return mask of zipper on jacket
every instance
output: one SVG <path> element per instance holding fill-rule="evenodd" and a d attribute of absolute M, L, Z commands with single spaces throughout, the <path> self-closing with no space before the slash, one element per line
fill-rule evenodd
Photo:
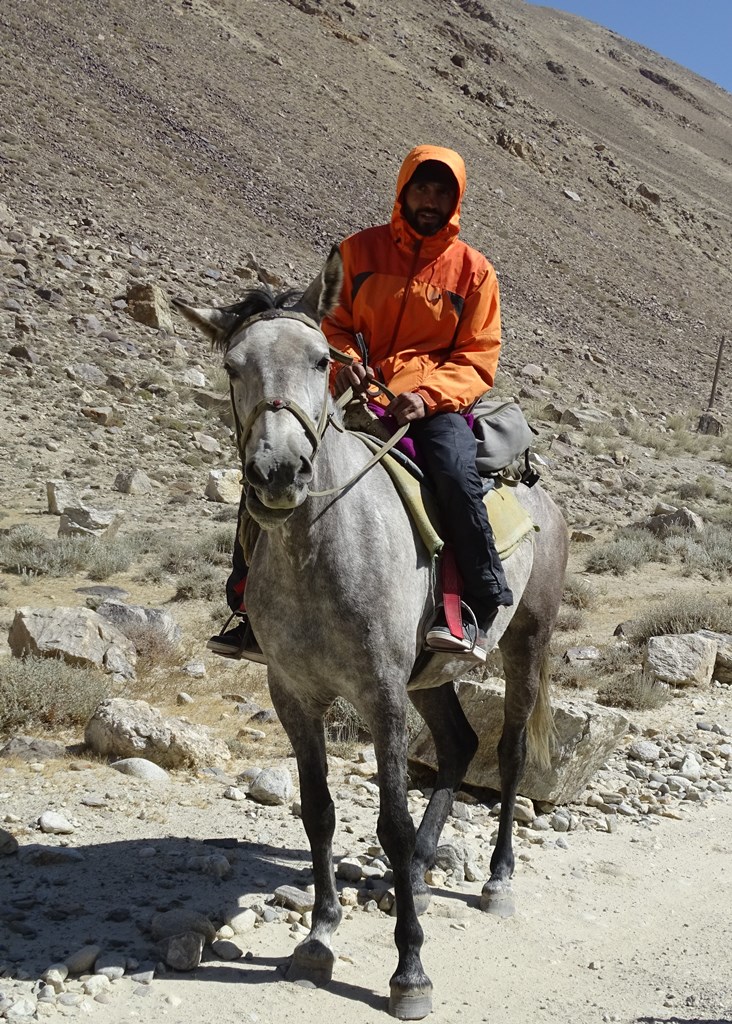
<path fill-rule="evenodd" d="M 412 261 L 402 301 L 396 321 L 389 347 L 389 354 L 392 354 L 405 309 L 409 294 L 409 289 L 414 278 L 417 264 L 422 245 L 421 238 L 416 244 Z"/>

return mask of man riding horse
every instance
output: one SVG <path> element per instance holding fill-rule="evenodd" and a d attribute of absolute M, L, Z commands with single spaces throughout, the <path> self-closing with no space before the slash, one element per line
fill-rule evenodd
<path fill-rule="evenodd" d="M 462 579 L 466 609 L 462 639 L 452 633 L 441 610 L 425 636 L 425 647 L 437 651 L 471 652 L 480 660 L 485 660 L 484 641 L 499 607 L 513 604 L 483 502 L 483 484 L 475 466 L 476 440 L 463 413 L 493 385 L 501 343 L 499 290 L 495 270 L 485 257 L 458 238 L 461 204 L 466 186 L 465 163 L 456 151 L 424 144 L 409 152 L 398 175 L 395 205 L 389 223 L 363 230 L 343 240 L 340 249 L 345 273 L 339 306 L 322 322 L 322 329 L 330 344 L 355 360 L 352 364 L 333 371 L 332 388 L 337 396 L 351 387 L 365 402 L 371 381 L 378 380 L 397 395 L 393 400 L 375 397 L 399 425 L 408 424 L 438 502 L 445 538 L 451 542 Z M 210 639 L 208 647 L 224 656 L 261 658 L 246 619 L 244 592 L 247 568 L 237 534 L 232 571 L 226 589 L 231 610 L 243 618 L 237 627 Z"/>

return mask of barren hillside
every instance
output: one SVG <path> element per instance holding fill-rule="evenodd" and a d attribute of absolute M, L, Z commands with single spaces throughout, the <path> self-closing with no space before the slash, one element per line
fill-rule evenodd
<path fill-rule="evenodd" d="M 465 237 L 491 255 L 501 275 L 507 333 L 506 366 L 526 358 L 547 362 L 569 390 L 595 385 L 641 401 L 658 399 L 667 411 L 706 402 L 719 334 L 730 325 L 732 251 L 732 96 L 661 57 L 581 19 L 511 0 L 424 0 L 400 4 L 398 13 L 366 0 L 95 1 L 80 7 L 69 0 L 8 1 L 0 14 L 3 104 L 0 162 L 2 190 L 12 210 L 125 248 L 132 241 L 148 252 L 232 269 L 247 251 L 294 283 L 311 274 L 334 239 L 389 214 L 396 170 L 405 151 L 422 140 L 448 144 L 464 153 L 471 181 L 464 219 Z M 587 347 L 607 360 L 602 369 L 582 357 Z"/>

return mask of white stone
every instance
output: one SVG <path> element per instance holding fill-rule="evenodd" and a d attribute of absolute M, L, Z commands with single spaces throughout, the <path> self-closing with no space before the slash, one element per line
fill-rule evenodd
<path fill-rule="evenodd" d="M 708 687 L 711 682 L 717 655 L 717 643 L 697 633 L 659 636 L 649 638 L 644 667 L 654 680 L 676 686 L 687 686 Z"/>
<path fill-rule="evenodd" d="M 241 471 L 237 469 L 216 469 L 210 471 L 205 493 L 205 497 L 215 502 L 239 505 L 241 494 Z"/>

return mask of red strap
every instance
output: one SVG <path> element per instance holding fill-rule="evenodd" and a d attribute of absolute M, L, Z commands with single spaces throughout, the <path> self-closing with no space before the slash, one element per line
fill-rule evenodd
<path fill-rule="evenodd" d="M 462 612 L 461 606 L 462 586 L 462 580 L 455 560 L 454 551 L 451 545 L 446 544 L 443 549 L 441 561 L 442 575 L 442 594 L 446 621 L 452 635 L 459 639 L 463 639 Z"/>

